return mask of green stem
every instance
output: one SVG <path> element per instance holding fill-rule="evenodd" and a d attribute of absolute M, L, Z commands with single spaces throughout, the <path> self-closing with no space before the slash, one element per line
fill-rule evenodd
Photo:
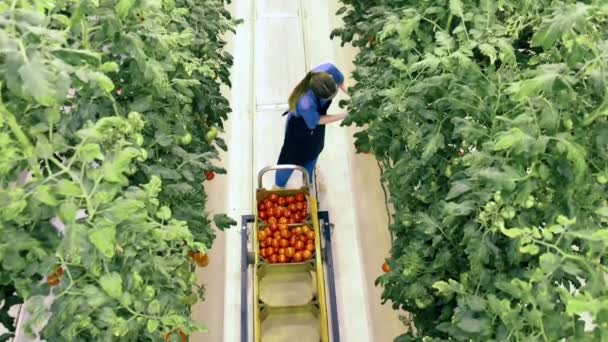
<path fill-rule="evenodd" d="M 33 173 L 38 177 L 42 178 L 42 173 L 36 157 L 34 147 L 25 134 L 18 123 L 15 117 L 4 105 L 0 104 L 0 114 L 2 118 L 6 121 L 13 134 L 17 140 L 21 145 L 24 151 L 24 155 L 28 157 L 29 163 Z"/>

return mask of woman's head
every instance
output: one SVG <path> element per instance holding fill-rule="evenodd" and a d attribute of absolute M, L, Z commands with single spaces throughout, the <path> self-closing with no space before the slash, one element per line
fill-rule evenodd
<path fill-rule="evenodd" d="M 306 76 L 294 89 L 290 95 L 288 101 L 290 110 L 295 110 L 297 102 L 304 93 L 309 89 L 318 97 L 324 99 L 331 99 L 338 93 L 338 86 L 331 75 L 329 73 L 321 72 L 309 72 Z"/>

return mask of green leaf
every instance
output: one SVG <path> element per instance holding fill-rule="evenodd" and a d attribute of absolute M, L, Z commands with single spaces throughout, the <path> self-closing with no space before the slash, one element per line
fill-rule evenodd
<path fill-rule="evenodd" d="M 107 296 L 97 287 L 90 284 L 86 284 L 83 289 L 83 293 L 86 298 L 87 304 L 93 308 L 97 308 L 105 304 L 108 300 Z"/>
<path fill-rule="evenodd" d="M 445 146 L 444 137 L 441 133 L 437 133 L 432 136 L 429 140 L 425 147 L 423 152 L 421 158 L 423 161 L 427 161 L 439 150 Z"/>
<path fill-rule="evenodd" d="M 116 226 L 105 226 L 107 227 L 99 228 L 94 230 L 89 233 L 89 239 L 93 245 L 97 248 L 98 251 L 108 258 L 112 258 L 115 254 L 116 242 Z"/>
<path fill-rule="evenodd" d="M 526 254 L 534 255 L 538 254 L 540 250 L 539 247 L 533 244 L 527 244 L 529 245 L 521 246 L 519 249 L 520 252 Z"/>
<path fill-rule="evenodd" d="M 157 320 L 153 319 L 148 319 L 146 326 L 147 330 L 151 333 L 155 332 L 158 328 L 160 324 L 161 323 Z"/>
<path fill-rule="evenodd" d="M 118 1 L 115 7 L 115 10 L 118 16 L 122 19 L 126 17 L 130 10 L 133 6 L 135 2 L 135 0 L 118 0 Z"/>
<path fill-rule="evenodd" d="M 225 214 L 215 214 L 213 218 L 215 224 L 218 229 L 223 231 L 224 230 L 229 228 L 232 226 L 236 225 L 236 221 L 229 217 Z"/>
<path fill-rule="evenodd" d="M 102 73 L 95 73 L 95 78 L 101 89 L 107 93 L 110 93 L 114 88 L 114 84 L 111 79 L 104 74 Z"/>
<path fill-rule="evenodd" d="M 43 105 L 48 106 L 53 105 L 55 93 L 51 83 L 51 79 L 52 75 L 42 59 L 39 55 L 30 58 L 29 63 L 25 64 L 19 68 L 18 72 L 23 82 L 24 91 L 35 98 L 37 102 Z"/>
<path fill-rule="evenodd" d="M 82 195 L 82 193 L 80 187 L 73 183 L 73 182 L 66 179 L 62 179 L 56 184 L 55 189 L 56 190 L 58 194 L 68 197 L 77 197 Z"/>
<path fill-rule="evenodd" d="M 156 216 L 160 219 L 165 220 L 165 221 L 170 219 L 172 215 L 171 210 L 170 208 L 166 206 L 161 206 L 163 207 L 160 207 L 156 214 Z"/>
<path fill-rule="evenodd" d="M 471 182 L 464 180 L 460 181 L 453 182 L 451 187 L 446 197 L 446 200 L 451 200 L 473 189 L 473 185 Z"/>
<path fill-rule="evenodd" d="M 457 326 L 464 331 L 471 333 L 477 333 L 481 331 L 482 330 L 483 322 L 480 320 L 473 318 L 468 317 L 464 317 L 458 322 Z"/>
<path fill-rule="evenodd" d="M 456 16 L 462 18 L 464 15 L 463 8 L 463 4 L 461 0 L 450 0 L 449 3 L 449 8 L 451 13 Z"/>
<path fill-rule="evenodd" d="M 148 313 L 152 314 L 156 314 L 160 313 L 161 308 L 160 303 L 158 300 L 152 300 L 148 305 Z"/>
<path fill-rule="evenodd" d="M 490 64 L 494 64 L 496 60 L 497 56 L 497 52 L 494 46 L 490 45 L 491 44 L 484 43 L 479 46 L 480 51 L 485 55 L 490 58 Z"/>
<path fill-rule="evenodd" d="M 119 65 L 115 62 L 105 62 L 107 63 L 103 63 L 100 67 L 100 71 L 104 73 L 113 72 L 118 72 L 119 70 Z"/>
<path fill-rule="evenodd" d="M 530 136 L 525 133 L 520 129 L 514 126 L 510 131 L 506 132 L 500 134 L 494 144 L 494 150 L 499 151 L 511 148 L 515 146 L 522 145 L 528 145 L 532 143 L 534 139 Z"/>
<path fill-rule="evenodd" d="M 531 47 L 542 47 L 546 50 L 550 48 L 565 34 L 569 32 L 573 29 L 582 29 L 585 25 L 587 18 L 589 18 L 589 11 L 591 7 L 587 5 L 579 2 L 574 5 L 563 5 L 557 8 L 553 16 L 544 20 L 531 39 Z"/>
<path fill-rule="evenodd" d="M 120 299 L 122 292 L 122 279 L 120 274 L 113 272 L 109 274 L 104 274 L 99 280 L 101 288 L 103 289 L 106 294 L 112 298 L 116 299 Z"/>
<path fill-rule="evenodd" d="M 545 273 L 549 274 L 553 272 L 558 268 L 559 268 L 561 262 L 560 260 L 555 254 L 551 253 L 545 253 L 540 256 L 539 261 L 541 268 Z"/>
<path fill-rule="evenodd" d="M 38 201 L 47 205 L 51 206 L 55 206 L 59 204 L 52 192 L 52 190 L 51 186 L 47 185 L 41 185 L 36 187 L 33 197 Z"/>
<path fill-rule="evenodd" d="M 503 234 L 510 238 L 516 238 L 521 236 L 526 232 L 522 229 L 518 228 L 505 229 L 507 228 L 502 228 L 501 231 Z"/>
<path fill-rule="evenodd" d="M 83 162 L 88 163 L 89 163 L 97 159 L 98 160 L 104 160 L 104 156 L 102 152 L 101 151 L 100 145 L 95 143 L 90 143 L 83 145 L 78 151 L 80 158 L 82 158 Z"/>

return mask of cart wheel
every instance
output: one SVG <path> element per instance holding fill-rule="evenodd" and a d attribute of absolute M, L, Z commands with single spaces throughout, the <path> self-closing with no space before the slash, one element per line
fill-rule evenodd
<path fill-rule="evenodd" d="M 255 256 L 254 256 L 253 252 L 248 252 L 247 255 L 247 263 L 250 265 L 254 264 L 255 260 Z"/>

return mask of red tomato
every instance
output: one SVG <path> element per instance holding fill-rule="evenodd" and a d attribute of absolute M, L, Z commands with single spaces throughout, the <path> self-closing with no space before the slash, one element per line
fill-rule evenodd
<path fill-rule="evenodd" d="M 295 216 L 293 216 L 289 218 L 288 221 L 289 224 L 293 224 L 297 223 L 297 222 L 294 217 Z"/>
<path fill-rule="evenodd" d="M 300 214 L 303 220 L 304 219 L 308 216 L 308 213 L 306 209 L 303 209 L 300 213 Z"/>
<path fill-rule="evenodd" d="M 269 209 L 273 207 L 273 203 L 268 199 L 267 199 L 263 202 L 264 204 L 266 209 Z"/>
<path fill-rule="evenodd" d="M 301 235 L 303 232 L 303 231 L 302 227 L 295 227 L 297 228 L 293 229 L 293 234 L 297 235 Z"/>
<path fill-rule="evenodd" d="M 266 256 L 266 250 L 265 248 L 261 248 L 259 252 L 260 256 L 263 258 L 267 257 Z"/>
<path fill-rule="evenodd" d="M 295 252 L 293 257 L 293 261 L 296 262 L 301 262 L 303 257 L 301 252 Z"/>
<path fill-rule="evenodd" d="M 286 239 L 281 239 L 279 242 L 280 247 L 281 247 L 285 248 L 289 246 L 289 241 Z"/>
<path fill-rule="evenodd" d="M 309 231 L 306 235 L 307 239 L 311 241 L 314 241 L 315 237 L 315 232 L 313 231 Z"/>
<path fill-rule="evenodd" d="M 275 216 L 274 213 L 274 209 L 270 208 L 271 209 L 267 209 L 266 212 L 267 217 L 270 217 L 268 218 Z"/>
<path fill-rule="evenodd" d="M 279 247 L 279 240 L 275 238 L 275 239 L 272 240 L 271 247 L 274 249 L 278 249 Z"/>
<path fill-rule="evenodd" d="M 272 243 L 273 239 L 272 237 L 266 237 L 264 241 L 264 242 L 266 246 L 266 247 L 270 247 Z"/>
<path fill-rule="evenodd" d="M 293 257 L 295 253 L 296 252 L 294 247 L 287 247 L 285 250 L 285 256 L 290 259 L 293 258 Z"/>
<path fill-rule="evenodd" d="M 382 266 L 382 270 L 386 273 L 390 272 L 390 270 L 391 270 L 389 265 L 385 262 L 384 262 Z"/>
<path fill-rule="evenodd" d="M 274 203 L 275 202 L 277 201 L 278 197 L 276 194 L 272 194 L 269 196 L 269 200 Z"/>
<path fill-rule="evenodd" d="M 266 250 L 266 257 L 269 257 L 273 255 L 275 251 L 274 250 L 272 247 L 267 247 Z"/>
<path fill-rule="evenodd" d="M 215 175 L 212 171 L 207 171 L 205 172 L 206 180 L 210 181 L 214 179 Z"/>
<path fill-rule="evenodd" d="M 272 232 L 276 231 L 277 229 L 278 231 L 278 227 L 277 223 L 269 223 L 268 225 L 268 229 Z"/>
<path fill-rule="evenodd" d="M 275 239 L 280 239 L 281 237 L 281 232 L 279 230 L 275 230 L 277 231 L 274 231 L 272 237 Z"/>
<path fill-rule="evenodd" d="M 289 218 L 292 216 L 292 212 L 291 211 L 287 209 L 287 210 L 284 211 L 283 214 L 284 217 Z"/>
<path fill-rule="evenodd" d="M 296 246 L 294 246 L 297 251 L 301 251 L 303 250 L 305 246 L 303 242 L 301 241 L 297 241 L 295 245 Z"/>
<path fill-rule="evenodd" d="M 273 217 L 271 217 L 268 219 L 268 223 L 270 224 L 274 223 L 277 224 L 278 222 L 277 218 Z"/>
<path fill-rule="evenodd" d="M 270 258 L 270 262 L 273 263 L 273 264 L 278 262 L 278 256 L 277 254 L 273 254 Z"/>
<path fill-rule="evenodd" d="M 310 251 L 306 250 L 305 249 L 302 253 L 303 260 L 307 260 L 311 258 L 312 254 Z"/>
<path fill-rule="evenodd" d="M 292 235 L 289 239 L 289 245 L 293 248 L 298 240 L 296 235 Z"/>
<path fill-rule="evenodd" d="M 303 203 L 302 202 L 298 202 L 296 205 L 297 210 L 301 211 L 302 210 L 305 208 Z"/>
<path fill-rule="evenodd" d="M 302 202 L 306 200 L 305 195 L 302 193 L 300 193 L 295 196 L 296 203 L 297 202 Z"/>
<path fill-rule="evenodd" d="M 280 230 L 281 236 L 282 238 L 287 239 L 291 237 L 291 232 L 287 229 L 283 229 L 285 230 Z"/>
<path fill-rule="evenodd" d="M 296 212 L 296 213 L 292 215 L 292 218 L 297 222 L 301 221 L 301 216 L 299 212 Z"/>
<path fill-rule="evenodd" d="M 305 244 L 307 244 L 309 240 L 308 239 L 306 236 L 307 235 L 302 234 L 298 236 L 298 240 Z"/>
<path fill-rule="evenodd" d="M 47 277 L 47 281 L 48 285 L 52 287 L 57 286 L 60 282 L 60 281 L 56 275 L 52 275 Z"/>
<path fill-rule="evenodd" d="M 267 216 L 266 212 L 262 211 L 261 210 L 258 214 L 258 215 L 261 220 L 265 220 L 267 217 Z"/>
<path fill-rule="evenodd" d="M 281 208 L 282 207 L 275 207 L 273 210 L 273 216 L 280 218 L 281 218 L 283 216 L 283 212 Z M 279 218 L 279 223 L 280 221 L 280 219 Z"/>
<path fill-rule="evenodd" d="M 287 218 L 283 217 L 282 216 L 279 220 L 279 223 L 282 224 L 288 224 L 289 220 Z"/>
<path fill-rule="evenodd" d="M 311 228 L 307 225 L 303 225 L 302 228 L 302 233 L 306 235 L 307 233 L 311 231 Z"/>
<path fill-rule="evenodd" d="M 259 242 L 259 246 L 262 248 L 267 247 L 267 245 L 264 239 L 263 241 L 261 241 Z"/>
<path fill-rule="evenodd" d="M 305 248 L 306 250 L 312 252 L 310 253 L 314 252 L 315 248 L 315 245 L 312 243 L 308 243 Z"/>
<path fill-rule="evenodd" d="M 280 255 L 284 255 L 285 253 L 285 248 L 281 247 L 277 250 L 277 254 Z"/>
<path fill-rule="evenodd" d="M 284 255 L 280 254 L 278 257 L 278 262 L 281 263 L 286 263 L 287 261 L 287 257 Z"/>
<path fill-rule="evenodd" d="M 285 206 L 286 202 L 286 199 L 283 197 L 278 198 L 278 202 L 277 200 L 278 205 L 283 206 Z"/>
<path fill-rule="evenodd" d="M 258 206 L 258 210 L 263 211 L 265 210 L 265 206 L 264 203 L 260 203 Z"/>
<path fill-rule="evenodd" d="M 287 224 L 279 224 L 278 227 L 278 229 L 282 231 L 284 230 L 288 230 L 288 228 L 289 228 Z"/>
<path fill-rule="evenodd" d="M 265 231 L 261 230 L 263 231 L 258 232 L 258 239 L 259 241 L 263 241 L 266 237 L 266 235 Z"/>

